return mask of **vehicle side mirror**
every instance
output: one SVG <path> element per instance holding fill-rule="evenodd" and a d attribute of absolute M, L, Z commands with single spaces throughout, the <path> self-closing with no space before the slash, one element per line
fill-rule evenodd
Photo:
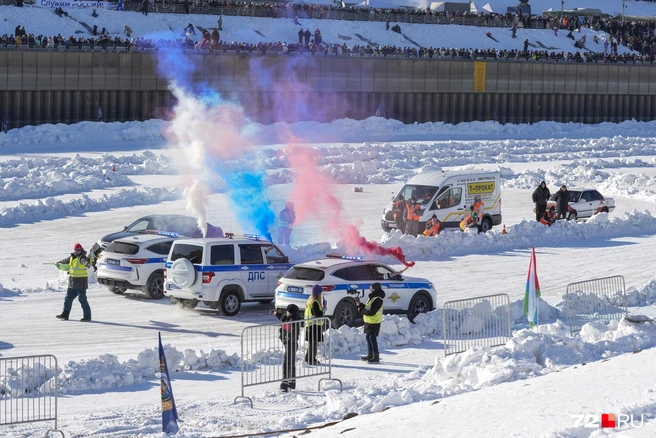
<path fill-rule="evenodd" d="M 124 226 L 123 231 L 126 231 L 128 227 L 129 226 Z"/>

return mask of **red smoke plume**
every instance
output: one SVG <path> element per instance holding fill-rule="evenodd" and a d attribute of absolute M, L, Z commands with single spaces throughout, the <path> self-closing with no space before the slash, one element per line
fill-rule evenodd
<path fill-rule="evenodd" d="M 343 224 L 342 205 L 336 197 L 330 191 L 334 181 L 319 170 L 311 149 L 294 146 L 288 146 L 286 150 L 291 169 L 294 175 L 294 186 L 290 197 L 295 203 L 297 219 L 300 223 L 309 216 L 321 218 L 325 220 L 327 228 L 334 232 L 350 253 L 383 256 L 391 256 L 407 267 L 413 266 L 415 262 L 407 262 L 405 257 L 400 247 L 388 248 L 381 246 L 375 242 L 367 241 L 353 224 Z"/>

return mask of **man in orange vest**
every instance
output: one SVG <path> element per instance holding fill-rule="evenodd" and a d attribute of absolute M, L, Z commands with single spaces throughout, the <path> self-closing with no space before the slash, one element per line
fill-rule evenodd
<path fill-rule="evenodd" d="M 474 199 L 474 203 L 472 207 L 473 212 L 475 212 L 475 217 L 473 214 L 472 217 L 473 221 L 471 225 L 477 228 L 479 233 L 482 232 L 481 226 L 482 220 L 484 213 L 484 204 L 482 200 L 481 195 L 475 195 Z"/>
<path fill-rule="evenodd" d="M 407 210 L 406 221 L 405 234 L 409 234 L 416 237 L 418 233 L 418 226 L 420 217 L 419 213 L 421 206 L 416 203 L 416 198 L 411 196 L 410 202 L 406 203 L 406 212 Z"/>
<path fill-rule="evenodd" d="M 441 224 L 436 215 L 434 214 L 431 218 L 427 223 L 426 225 L 426 229 L 423 234 L 423 235 L 428 236 L 437 236 L 439 233 L 441 228 Z"/>
<path fill-rule="evenodd" d="M 557 215 L 556 210 L 554 206 L 551 206 L 549 210 L 546 211 L 540 220 L 540 223 L 550 226 L 557 220 Z"/>

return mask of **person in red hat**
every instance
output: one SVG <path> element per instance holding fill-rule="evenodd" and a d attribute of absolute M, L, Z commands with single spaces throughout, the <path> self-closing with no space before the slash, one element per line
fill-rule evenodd
<path fill-rule="evenodd" d="M 62 320 L 68 320 L 73 301 L 78 298 L 83 310 L 83 317 L 80 321 L 87 322 L 91 321 L 91 310 L 87 298 L 86 293 L 88 286 L 88 275 L 87 270 L 91 265 L 86 253 L 81 244 L 76 243 L 73 251 L 68 258 L 63 259 L 55 264 L 58 269 L 67 271 L 69 276 L 69 280 L 67 292 L 64 303 L 64 307 L 62 313 L 56 317 Z"/>

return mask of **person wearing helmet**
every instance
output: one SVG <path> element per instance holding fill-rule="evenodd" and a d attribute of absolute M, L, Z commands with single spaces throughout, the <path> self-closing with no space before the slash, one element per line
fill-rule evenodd
<path fill-rule="evenodd" d="M 296 375 L 296 369 L 295 362 L 299 336 L 302 318 L 299 314 L 299 309 L 297 305 L 293 304 L 289 304 L 286 309 L 285 313 L 279 316 L 282 323 L 279 330 L 279 338 L 284 346 L 283 376 L 283 380 L 280 385 L 280 389 L 284 392 L 288 392 L 291 389 L 295 389 L 296 380 L 294 378 Z"/>
<path fill-rule="evenodd" d="M 409 234 L 416 237 L 418 233 L 418 225 L 419 223 L 421 206 L 416 202 L 416 198 L 413 196 L 406 204 L 406 219 L 405 234 Z"/>
<path fill-rule="evenodd" d="M 88 275 L 87 270 L 91 265 L 86 253 L 81 244 L 76 243 L 73 251 L 68 258 L 65 258 L 55 264 L 58 269 L 67 271 L 69 278 L 67 293 L 65 298 L 63 312 L 56 318 L 68 321 L 73 302 L 77 297 L 83 310 L 83 317 L 80 321 L 87 322 L 91 321 L 91 310 L 87 298 L 86 293 L 88 286 Z"/>
<path fill-rule="evenodd" d="M 290 236 L 292 231 L 292 227 L 295 221 L 296 217 L 294 209 L 294 204 L 291 202 L 287 202 L 285 208 L 280 212 L 279 216 L 278 243 L 282 245 L 283 244 L 290 245 Z"/>

